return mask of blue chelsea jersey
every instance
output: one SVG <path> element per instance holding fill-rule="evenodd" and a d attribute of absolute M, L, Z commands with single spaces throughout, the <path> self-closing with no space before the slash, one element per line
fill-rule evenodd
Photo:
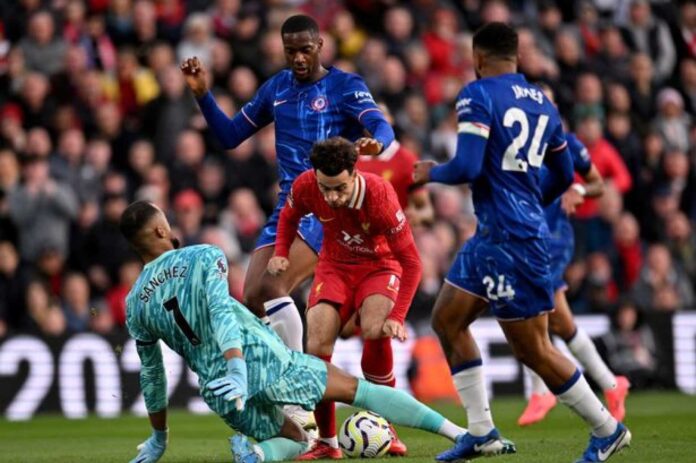
<path fill-rule="evenodd" d="M 362 78 L 354 74 L 344 72 L 334 67 L 330 67 L 326 75 L 315 83 L 304 84 L 295 80 L 290 70 L 284 70 L 276 74 L 263 84 L 252 100 L 243 106 L 242 113 L 253 126 L 259 128 L 275 121 L 276 151 L 279 171 L 281 191 L 280 203 L 283 203 L 293 181 L 299 174 L 311 168 L 309 156 L 313 144 L 317 141 L 340 135 L 352 141 L 363 136 L 364 127 L 361 122 L 364 116 L 375 111 L 381 113 Z"/>
<path fill-rule="evenodd" d="M 527 82 L 522 74 L 505 74 L 498 76 L 480 79 L 469 84 L 459 94 L 456 105 L 459 133 L 471 133 L 487 138 L 486 149 L 481 173 L 471 185 L 475 210 L 479 223 L 479 233 L 503 239 L 510 236 L 523 239 L 547 237 L 549 232 L 542 205 L 541 180 L 541 168 L 546 155 L 551 156 L 565 149 L 567 143 L 557 109 L 544 95 L 541 89 Z"/>

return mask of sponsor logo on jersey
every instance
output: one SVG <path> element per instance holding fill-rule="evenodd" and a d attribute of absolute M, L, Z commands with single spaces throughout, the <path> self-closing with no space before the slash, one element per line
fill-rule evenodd
<path fill-rule="evenodd" d="M 351 235 L 351 234 L 345 231 L 342 231 L 343 235 L 343 242 L 348 245 L 360 245 L 364 243 L 364 239 L 362 238 L 360 234 Z"/>

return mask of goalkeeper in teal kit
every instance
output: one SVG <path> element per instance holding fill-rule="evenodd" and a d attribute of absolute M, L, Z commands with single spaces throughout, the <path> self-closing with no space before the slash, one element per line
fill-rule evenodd
<path fill-rule="evenodd" d="M 158 461 L 166 449 L 168 433 L 166 418 L 166 381 L 159 339 L 183 357 L 190 368 L 198 375 L 201 394 L 209 407 L 237 432 L 230 440 L 234 461 L 245 463 L 293 459 L 307 448 L 306 436 L 301 428 L 283 414 L 282 406 L 292 404 L 311 410 L 322 400 L 342 402 L 377 412 L 393 423 L 417 428 L 439 434 L 453 441 L 466 431 L 401 391 L 356 379 L 336 367 L 311 356 L 289 350 L 277 335 L 241 304 L 228 295 L 227 261 L 217 246 L 201 245 L 179 249 L 163 211 L 150 203 L 138 200 L 124 211 L 120 225 L 122 232 L 146 264 L 127 297 L 127 327 L 136 344 L 141 363 L 140 381 L 152 429 L 152 435 L 138 447 L 139 453 L 130 463 L 150 463 Z M 259 444 L 252 444 L 246 436 L 254 438 Z"/>

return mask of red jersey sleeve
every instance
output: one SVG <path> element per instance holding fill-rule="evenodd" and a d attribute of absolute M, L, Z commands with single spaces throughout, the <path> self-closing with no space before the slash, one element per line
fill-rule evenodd
<path fill-rule="evenodd" d="M 275 256 L 288 258 L 290 248 L 295 237 L 301 218 L 309 212 L 308 200 L 310 183 L 312 179 L 306 173 L 301 175 L 294 181 L 283 208 L 280 214 L 279 219 L 275 244 Z"/>
<path fill-rule="evenodd" d="M 382 187 L 382 200 L 374 203 L 380 205 L 375 209 L 379 218 L 377 223 L 387 240 L 391 251 L 402 267 L 402 275 L 399 292 L 393 309 L 388 318 L 403 323 L 407 314 L 421 278 L 422 268 L 420 260 L 410 227 L 404 213 L 399 204 L 396 194 L 391 185 L 384 183 Z"/>

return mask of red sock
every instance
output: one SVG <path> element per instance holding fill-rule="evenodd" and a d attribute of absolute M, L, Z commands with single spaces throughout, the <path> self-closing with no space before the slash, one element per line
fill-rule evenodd
<path fill-rule="evenodd" d="M 315 418 L 316 420 L 320 438 L 331 438 L 336 437 L 337 433 L 336 428 L 335 402 L 330 402 L 320 401 L 317 405 L 314 411 Z M 332 356 L 319 355 L 318 357 L 325 361 L 330 363 Z"/>
<path fill-rule="evenodd" d="M 369 381 L 373 383 L 387 386 L 394 387 L 396 382 L 393 372 L 393 355 L 391 342 L 391 338 L 386 337 L 373 340 L 366 340 L 364 341 L 361 365 L 364 377 Z"/>

